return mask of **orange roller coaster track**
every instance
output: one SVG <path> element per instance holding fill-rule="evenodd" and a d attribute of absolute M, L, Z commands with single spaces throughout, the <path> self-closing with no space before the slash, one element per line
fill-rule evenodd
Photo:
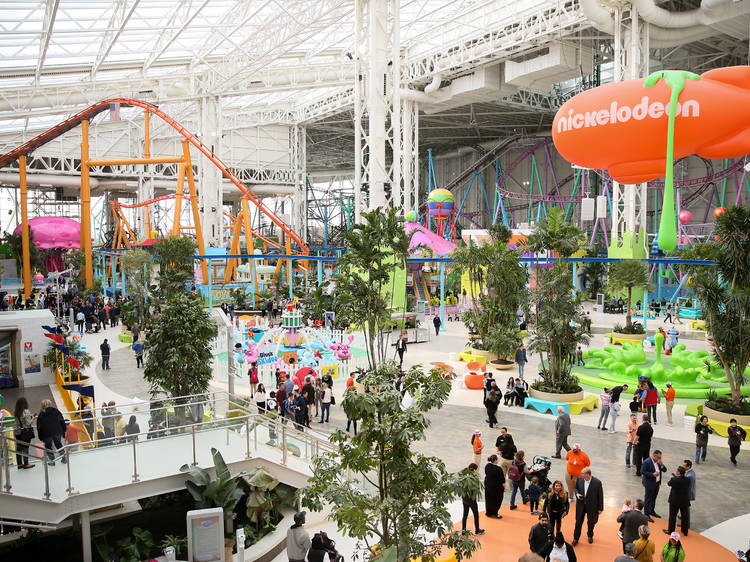
<path fill-rule="evenodd" d="M 0 156 L 0 169 L 18 159 L 21 177 L 25 178 L 26 165 L 25 157 L 39 147 L 82 124 L 83 140 L 81 146 L 81 178 L 82 182 L 81 197 L 81 220 L 82 248 L 86 256 L 86 284 L 90 287 L 93 281 L 92 276 L 90 218 L 90 194 L 88 180 L 90 167 L 123 163 L 118 160 L 95 160 L 88 157 L 88 121 L 114 104 L 126 107 L 138 107 L 145 111 L 144 125 L 146 131 L 145 154 L 144 158 L 130 158 L 127 163 L 136 164 L 144 164 L 167 160 L 181 162 L 181 171 L 188 176 L 188 183 L 193 184 L 192 166 L 188 166 L 190 159 L 187 144 L 191 144 L 199 151 L 231 181 L 243 194 L 245 199 L 253 204 L 286 234 L 287 239 L 286 248 L 287 254 L 309 255 L 309 249 L 300 236 L 288 225 L 263 204 L 250 188 L 235 175 L 224 162 L 193 134 L 173 118 L 155 106 L 146 102 L 130 98 L 110 98 L 98 102 L 86 108 L 14 149 Z M 149 152 L 150 148 L 148 131 L 150 114 L 157 116 L 183 136 L 183 156 L 171 158 L 152 158 Z M 28 224 L 23 224 L 24 237 L 28 236 Z M 22 195 L 25 195 L 26 181 L 21 181 Z M 298 246 L 298 250 L 290 248 L 292 241 Z M 24 263 L 25 269 L 29 265 Z"/>

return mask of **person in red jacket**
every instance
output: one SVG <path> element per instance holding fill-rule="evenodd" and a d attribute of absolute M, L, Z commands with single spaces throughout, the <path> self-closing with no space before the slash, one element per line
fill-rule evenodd
<path fill-rule="evenodd" d="M 656 412 L 657 406 L 659 402 L 659 394 L 652 381 L 649 381 L 644 401 L 646 408 L 647 413 L 653 424 L 657 424 L 656 416 Z"/>

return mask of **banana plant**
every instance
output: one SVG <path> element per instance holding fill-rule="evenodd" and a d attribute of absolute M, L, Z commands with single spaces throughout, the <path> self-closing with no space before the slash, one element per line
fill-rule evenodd
<path fill-rule="evenodd" d="M 180 467 L 180 471 L 188 474 L 192 479 L 185 482 L 186 488 L 193 498 L 198 509 L 220 507 L 224 509 L 225 534 L 231 537 L 233 532 L 233 521 L 236 515 L 234 511 L 237 504 L 244 495 L 244 491 L 239 485 L 239 480 L 247 474 L 245 471 L 231 475 L 221 453 L 213 447 L 211 451 L 216 472 L 215 480 L 204 468 L 185 464 Z"/>
<path fill-rule="evenodd" d="M 675 211 L 675 200 L 673 182 L 674 150 L 674 136 L 676 108 L 680 94 L 683 90 L 687 79 L 694 80 L 700 80 L 699 75 L 687 71 L 665 70 L 652 73 L 645 79 L 644 88 L 651 88 L 662 79 L 670 88 L 671 92 L 669 106 L 668 121 L 666 166 L 662 207 L 658 235 L 658 243 L 660 248 L 665 251 L 673 251 L 677 246 L 677 231 Z"/>
<path fill-rule="evenodd" d="M 251 473 L 244 477 L 245 484 L 248 489 L 248 496 L 246 502 L 246 513 L 249 521 L 255 525 L 256 529 L 260 530 L 261 526 L 270 523 L 271 514 L 274 508 L 271 492 L 279 485 L 279 481 L 265 467 L 256 467 Z"/>

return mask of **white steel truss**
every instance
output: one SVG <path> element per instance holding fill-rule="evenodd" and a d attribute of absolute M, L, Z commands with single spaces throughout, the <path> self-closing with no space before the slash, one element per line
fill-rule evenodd
<path fill-rule="evenodd" d="M 648 24 L 639 18 L 636 7 L 628 3 L 615 6 L 614 17 L 615 24 L 614 49 L 614 71 L 615 81 L 643 78 L 649 73 L 649 37 Z M 636 243 L 635 233 L 640 232 L 642 247 L 632 247 L 634 257 L 647 255 L 646 221 L 647 217 L 647 183 L 622 185 L 613 180 L 612 185 L 612 244 L 622 243 L 627 231 L 633 234 L 632 243 Z"/>
<path fill-rule="evenodd" d="M 356 83 L 354 91 L 355 157 L 355 203 L 358 222 L 363 205 L 362 193 L 365 188 L 369 191 L 368 209 L 387 206 L 392 195 L 396 201 L 400 201 L 400 157 L 400 145 L 401 141 L 399 84 L 400 74 L 400 59 L 398 35 L 399 23 L 399 0 L 356 0 L 355 28 L 356 32 Z M 387 152 L 391 154 L 391 164 L 387 160 Z"/>

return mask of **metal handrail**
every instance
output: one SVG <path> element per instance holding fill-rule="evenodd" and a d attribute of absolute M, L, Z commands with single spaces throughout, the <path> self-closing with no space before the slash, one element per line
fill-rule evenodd
<path fill-rule="evenodd" d="M 152 431 L 148 431 L 101 439 L 96 444 L 98 448 L 108 444 L 114 446 L 131 445 L 133 449 L 133 467 L 132 482 L 139 482 L 137 450 L 137 444 L 141 436 L 146 436 L 146 440 L 163 439 L 186 434 L 189 428 L 192 443 L 193 465 L 197 465 L 196 433 L 204 428 L 212 429 L 218 426 L 228 429 L 244 427 L 246 434 L 246 451 L 245 458 L 251 458 L 250 445 L 250 430 L 254 430 L 261 425 L 266 425 L 270 433 L 281 434 L 282 464 L 286 465 L 288 461 L 287 451 L 290 438 L 305 442 L 305 451 L 315 455 L 325 452 L 335 453 L 336 449 L 330 442 L 315 435 L 296 429 L 291 425 L 287 425 L 284 419 L 275 419 L 264 414 L 251 411 L 242 404 L 236 403 L 227 395 L 227 404 L 244 415 L 180 425 Z M 72 485 L 71 452 L 76 451 L 76 457 L 91 453 L 95 448 L 78 450 L 78 443 L 64 445 L 61 449 L 54 450 L 41 446 L 33 445 L 34 450 L 42 452 L 41 458 L 29 457 L 27 462 L 40 462 L 44 468 L 44 499 L 51 499 L 49 476 L 49 453 L 54 457 L 63 456 L 67 466 L 67 486 L 66 491 L 68 496 L 79 494 Z M 12 486 L 10 476 L 10 455 L 9 443 L 21 443 L 25 446 L 30 444 L 10 437 L 3 431 L 0 446 L 3 466 L 0 471 L 0 493 L 12 494 Z M 168 405 L 158 409 L 165 409 L 173 406 Z"/>

